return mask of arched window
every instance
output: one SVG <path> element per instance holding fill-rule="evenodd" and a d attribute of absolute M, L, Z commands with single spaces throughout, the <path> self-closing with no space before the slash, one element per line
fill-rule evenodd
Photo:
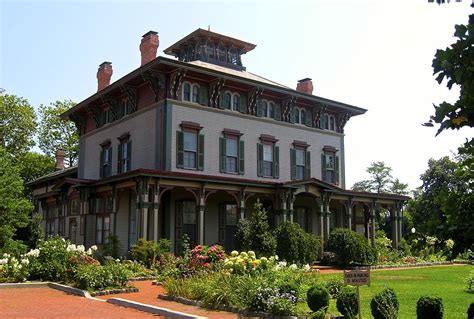
<path fill-rule="evenodd" d="M 275 104 L 272 102 L 269 103 L 268 113 L 268 117 L 271 118 L 275 118 Z"/>
<path fill-rule="evenodd" d="M 331 115 L 329 118 L 330 122 L 329 129 L 333 131 L 335 131 L 335 120 L 334 116 Z"/>
<path fill-rule="evenodd" d="M 263 101 L 262 106 L 262 115 L 263 117 L 267 117 L 268 111 L 268 103 L 265 101 Z"/>
<path fill-rule="evenodd" d="M 200 94 L 199 93 L 200 89 L 199 85 L 193 85 L 192 90 L 192 102 L 197 103 L 199 103 Z"/>
<path fill-rule="evenodd" d="M 294 109 L 294 115 L 295 123 L 299 124 L 300 122 L 300 114 L 299 109 L 295 108 Z"/>
<path fill-rule="evenodd" d="M 215 59 L 215 45 L 213 43 L 209 42 L 208 42 L 206 46 L 206 55 L 210 58 Z"/>
<path fill-rule="evenodd" d="M 329 129 L 329 116 L 326 114 L 324 114 L 322 118 L 321 128 L 324 129 Z"/>
<path fill-rule="evenodd" d="M 239 111 L 240 109 L 240 95 L 238 94 L 234 94 L 233 97 L 233 110 L 235 111 Z"/>
<path fill-rule="evenodd" d="M 306 122 L 306 112 L 305 110 L 301 110 L 300 115 L 301 120 L 300 122 L 301 124 L 305 124 Z"/>
<path fill-rule="evenodd" d="M 230 110 L 231 108 L 232 98 L 230 93 L 228 92 L 226 92 L 224 98 L 224 103 L 225 109 L 226 109 Z"/>
<path fill-rule="evenodd" d="M 189 83 L 184 83 L 183 88 L 183 95 L 182 99 L 185 101 L 190 101 L 191 87 Z"/>

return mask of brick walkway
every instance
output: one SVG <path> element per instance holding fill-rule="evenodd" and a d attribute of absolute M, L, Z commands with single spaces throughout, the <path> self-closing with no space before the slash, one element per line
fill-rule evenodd
<path fill-rule="evenodd" d="M 164 288 L 160 286 L 152 285 L 150 281 L 138 281 L 131 284 L 139 289 L 139 293 L 129 293 L 103 296 L 97 297 L 105 300 L 111 298 L 120 298 L 143 303 L 172 310 L 178 311 L 205 317 L 212 319 L 236 319 L 240 317 L 237 314 L 220 311 L 211 311 L 203 309 L 199 307 L 191 306 L 175 302 L 162 300 L 157 298 L 158 294 L 164 294 L 165 292 Z"/>
<path fill-rule="evenodd" d="M 125 318 L 129 319 L 142 318 L 162 318 L 147 313 L 106 303 L 107 302 L 96 301 L 64 293 L 60 291 L 49 288 L 5 288 L 0 290 L 0 318 L 30 319 L 49 318 L 77 318 L 84 319 L 95 318 L 99 319 L 110 318 Z"/>

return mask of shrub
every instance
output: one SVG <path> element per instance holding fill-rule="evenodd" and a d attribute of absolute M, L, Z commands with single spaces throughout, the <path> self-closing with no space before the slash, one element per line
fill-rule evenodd
<path fill-rule="evenodd" d="M 102 266 L 94 264 L 82 266 L 78 268 L 76 276 L 76 285 L 81 289 L 85 289 L 90 291 L 103 290 L 107 288 L 121 288 L 125 286 L 132 274 L 125 265 L 114 261 Z"/>
<path fill-rule="evenodd" d="M 256 258 L 255 252 L 251 251 L 238 253 L 237 251 L 233 251 L 230 256 L 224 260 L 224 268 L 231 273 L 236 274 L 244 274 L 246 273 L 255 274 L 264 270 L 267 270 L 275 265 L 275 261 L 274 257 L 266 258 L 267 257 Z"/>
<path fill-rule="evenodd" d="M 269 230 L 269 226 L 266 211 L 262 208 L 262 204 L 258 200 L 255 204 L 253 213 L 247 218 L 239 220 L 237 227 L 236 237 L 241 249 L 255 251 L 258 256 L 271 256 L 275 254 L 276 244 L 275 238 Z"/>
<path fill-rule="evenodd" d="M 394 291 L 389 288 L 387 288 L 382 291 L 376 294 L 371 301 L 371 312 L 374 319 L 396 319 L 398 316 L 398 311 L 399 307 L 398 300 Z"/>
<path fill-rule="evenodd" d="M 326 281 L 325 286 L 329 293 L 331 298 L 336 298 L 343 287 L 344 283 L 342 279 L 339 277 L 335 278 L 330 278 L 330 279 Z"/>
<path fill-rule="evenodd" d="M 209 269 L 216 266 L 219 262 L 223 261 L 225 257 L 225 253 L 222 246 L 216 245 L 209 246 L 203 245 L 197 245 L 191 252 L 190 262 L 192 266 L 200 268 L 204 267 Z"/>
<path fill-rule="evenodd" d="M 474 292 L 474 272 L 471 272 L 465 279 L 466 288 L 466 292 L 470 293 Z"/>
<path fill-rule="evenodd" d="M 329 300 L 330 298 L 329 293 L 325 287 L 321 286 L 313 286 L 308 290 L 307 295 L 307 303 L 309 307 L 312 311 L 316 312 L 320 310 L 326 310 L 329 305 Z"/>
<path fill-rule="evenodd" d="M 417 319 L 443 319 L 443 308 L 442 299 L 439 297 L 426 296 L 422 296 L 418 299 L 416 311 L 417 315 Z"/>
<path fill-rule="evenodd" d="M 338 262 L 344 265 L 355 264 L 373 264 L 377 258 L 377 254 L 374 248 L 372 248 L 366 239 L 358 233 L 348 229 L 337 228 L 330 234 L 327 245 L 328 249 L 336 254 L 336 258 Z"/>
<path fill-rule="evenodd" d="M 286 222 L 280 225 L 275 229 L 274 233 L 276 240 L 276 254 L 281 258 L 291 263 L 304 264 L 312 263 L 318 259 L 321 245 L 321 240 L 317 236 L 305 232 L 298 224 Z"/>
<path fill-rule="evenodd" d="M 131 258 L 142 263 L 149 268 L 155 263 L 158 258 L 162 255 L 170 252 L 171 248 L 171 241 L 167 239 L 160 239 L 158 243 L 156 243 L 153 241 L 148 241 L 142 238 L 140 238 L 136 244 L 132 246 L 130 250 Z"/>
<path fill-rule="evenodd" d="M 345 318 L 350 319 L 356 319 L 358 315 L 358 300 L 357 293 L 355 289 L 350 287 L 343 287 L 340 291 L 337 297 L 336 305 L 338 310 Z"/>
<path fill-rule="evenodd" d="M 470 319 L 474 319 L 474 302 L 472 302 L 469 307 L 467 311 L 467 318 Z"/>
<path fill-rule="evenodd" d="M 117 235 L 110 235 L 108 238 L 108 243 L 102 248 L 102 252 L 103 256 L 110 256 L 114 258 L 118 258 L 121 245 L 119 239 Z"/>
<path fill-rule="evenodd" d="M 0 282 L 20 282 L 24 281 L 28 278 L 29 274 L 28 267 L 29 259 L 23 256 L 19 260 L 14 256 L 10 254 L 4 253 L 0 259 Z"/>

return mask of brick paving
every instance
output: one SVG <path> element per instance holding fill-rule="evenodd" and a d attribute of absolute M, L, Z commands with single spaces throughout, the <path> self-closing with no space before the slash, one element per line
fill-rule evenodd
<path fill-rule="evenodd" d="M 165 294 L 165 289 L 161 286 L 152 285 L 151 280 L 146 281 L 141 281 L 133 282 L 132 285 L 140 289 L 138 293 L 129 293 L 110 295 L 96 297 L 98 298 L 106 300 L 110 298 L 120 298 L 138 302 L 182 312 L 212 319 L 235 319 L 239 318 L 239 314 L 221 311 L 211 311 L 198 307 L 181 304 L 181 303 L 163 300 L 157 298 L 158 294 Z"/>
<path fill-rule="evenodd" d="M 118 318 L 128 319 L 143 318 L 164 318 L 139 311 L 85 298 L 68 294 L 51 288 L 5 288 L 0 290 L 0 318 L 28 319 L 51 318 L 56 318 L 60 319 L 67 318 L 91 319 Z"/>

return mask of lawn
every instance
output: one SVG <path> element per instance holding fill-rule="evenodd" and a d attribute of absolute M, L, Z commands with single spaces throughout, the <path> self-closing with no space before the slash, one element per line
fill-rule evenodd
<path fill-rule="evenodd" d="M 390 270 L 372 271 L 371 276 L 371 287 L 365 286 L 361 287 L 361 298 L 363 318 L 371 318 L 370 307 L 370 301 L 373 295 L 387 286 L 395 290 L 400 304 L 399 318 L 416 318 L 416 303 L 419 297 L 426 294 L 439 296 L 442 298 L 445 311 L 444 319 L 458 319 L 467 317 L 467 310 L 470 303 L 474 301 L 474 294 L 470 294 L 465 292 L 464 278 L 467 277 L 470 271 L 474 270 L 474 266 L 461 266 L 433 267 L 397 270 Z M 331 310 L 336 311 L 335 302 L 331 301 Z M 326 275 L 334 277 L 336 275 Z"/>

